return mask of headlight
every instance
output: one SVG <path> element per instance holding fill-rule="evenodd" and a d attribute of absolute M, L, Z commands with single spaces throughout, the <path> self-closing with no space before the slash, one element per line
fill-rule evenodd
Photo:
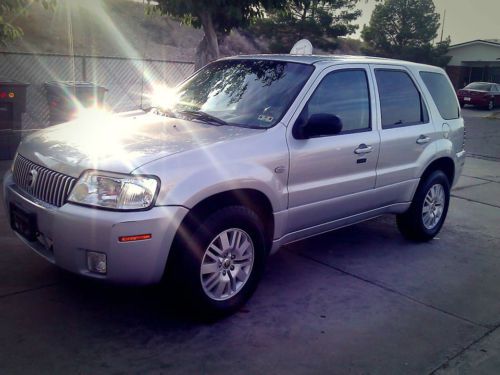
<path fill-rule="evenodd" d="M 150 208 L 154 203 L 155 196 L 159 185 L 157 178 L 150 176 L 144 176 L 124 175 L 95 171 L 90 171 L 84 173 L 77 182 L 70 195 L 68 201 L 79 204 L 111 209 L 122 210 L 135 210 Z"/>

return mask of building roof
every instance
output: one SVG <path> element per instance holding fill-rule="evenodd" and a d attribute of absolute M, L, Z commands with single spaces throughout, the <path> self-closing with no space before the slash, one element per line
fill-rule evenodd
<path fill-rule="evenodd" d="M 485 44 L 497 47 L 500 47 L 500 39 L 476 39 L 478 40 L 474 40 L 457 44 L 453 45 L 450 46 L 449 49 L 453 49 L 455 48 L 462 47 L 473 44 Z"/>

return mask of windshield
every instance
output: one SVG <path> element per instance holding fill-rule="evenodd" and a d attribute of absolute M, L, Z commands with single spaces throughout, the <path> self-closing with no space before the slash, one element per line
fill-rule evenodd
<path fill-rule="evenodd" d="M 490 91 L 490 89 L 492 85 L 487 83 L 471 83 L 464 88 L 467 89 L 478 90 L 483 91 Z"/>
<path fill-rule="evenodd" d="M 176 89 L 174 102 L 166 108 L 173 113 L 178 113 L 192 115 L 198 111 L 199 116 L 195 116 L 198 120 L 210 122 L 210 118 L 219 120 L 219 124 L 237 125 L 246 127 L 267 128 L 274 126 L 282 117 L 314 70 L 314 66 L 297 63 L 261 60 L 227 60 L 213 63 L 201 70 L 190 79 Z"/>

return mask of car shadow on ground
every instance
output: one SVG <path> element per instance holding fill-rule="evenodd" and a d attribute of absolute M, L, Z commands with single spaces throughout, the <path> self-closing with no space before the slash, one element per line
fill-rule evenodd
<path fill-rule="evenodd" d="M 470 105 L 465 105 L 462 109 L 462 115 L 465 117 L 469 116 L 470 117 L 486 117 L 496 111 L 500 110 L 500 107 L 496 107 L 491 111 L 486 108 L 478 106 Z"/>
<path fill-rule="evenodd" d="M 320 260 L 328 258 L 329 262 L 354 263 L 358 260 L 370 258 L 380 260 L 380 258 L 394 259 L 396 253 L 411 251 L 404 245 L 410 243 L 399 235 L 392 217 L 388 216 L 330 232 L 285 246 L 276 255 L 270 256 L 264 276 L 255 295 L 247 305 L 243 306 L 237 314 L 245 314 L 260 307 L 268 305 L 273 294 L 279 293 L 285 304 L 287 297 L 287 285 L 300 285 L 305 283 L 300 281 L 308 280 L 307 284 L 321 284 L 320 277 L 315 281 L 315 275 L 305 271 L 301 272 L 300 263 L 322 264 L 330 268 L 332 272 L 339 272 L 338 268 Z M 130 287 L 114 285 L 81 277 L 55 268 L 54 272 L 59 272 L 60 280 L 56 285 L 59 296 L 72 305 L 113 315 L 115 320 L 138 321 L 163 329 L 180 329 L 199 324 L 210 324 L 216 322 L 218 319 L 200 314 L 187 303 L 181 291 L 174 285 L 159 285 L 147 287 Z M 294 273 L 289 272 L 289 262 L 299 263 L 298 267 L 294 266 Z"/>

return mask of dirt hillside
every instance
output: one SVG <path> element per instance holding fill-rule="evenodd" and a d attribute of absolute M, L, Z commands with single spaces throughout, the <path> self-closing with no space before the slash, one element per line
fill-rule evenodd
<path fill-rule="evenodd" d="M 38 4 L 33 4 L 27 16 L 18 18 L 15 23 L 23 28 L 25 34 L 23 38 L 0 49 L 10 51 L 128 57 L 189 61 L 193 61 L 197 45 L 203 36 L 202 31 L 183 25 L 169 17 L 157 15 L 146 15 L 145 6 L 141 1 L 123 0 L 57 0 L 57 7 L 52 11 L 47 11 Z M 256 37 L 245 31 L 234 30 L 223 42 L 220 49 L 223 56 L 252 53 L 268 53 L 267 41 Z M 353 43 L 341 43 L 343 53 L 358 53 L 357 49 L 352 47 Z"/>

